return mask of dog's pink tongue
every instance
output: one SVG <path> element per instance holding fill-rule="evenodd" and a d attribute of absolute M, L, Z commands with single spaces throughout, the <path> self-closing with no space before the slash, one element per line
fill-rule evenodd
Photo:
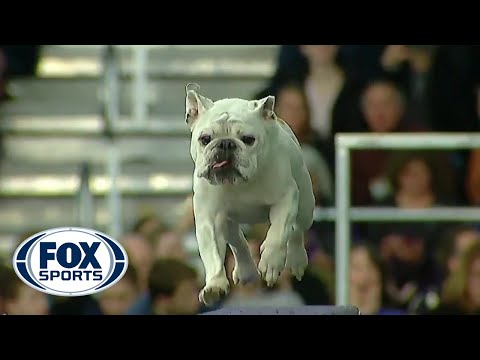
<path fill-rule="evenodd" d="M 213 167 L 215 169 L 220 168 L 228 164 L 228 161 L 222 161 L 222 162 L 214 164 Z"/>

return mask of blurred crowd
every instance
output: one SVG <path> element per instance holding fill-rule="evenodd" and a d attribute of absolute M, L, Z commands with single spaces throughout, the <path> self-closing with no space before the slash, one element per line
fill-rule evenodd
<path fill-rule="evenodd" d="M 285 45 L 280 47 L 275 73 L 262 89 L 252 89 L 252 99 L 276 95 L 276 114 L 289 124 L 301 143 L 305 161 L 310 172 L 318 207 L 334 206 L 335 180 L 335 159 L 334 136 L 340 132 L 392 133 L 397 132 L 478 132 L 480 128 L 480 47 L 465 45 Z M 232 286 L 229 295 L 208 309 L 198 302 L 198 293 L 203 284 L 203 268 L 196 244 L 191 195 L 186 199 L 181 216 L 173 223 L 166 223 L 161 214 L 154 213 L 141 218 L 120 240 L 129 254 L 130 265 L 126 274 L 117 284 L 98 294 L 79 298 L 51 298 L 24 285 L 7 264 L 0 268 L 0 313 L 80 314 L 193 314 L 228 306 L 273 306 L 334 305 L 335 285 L 335 248 L 334 223 L 316 222 L 305 236 L 309 265 L 303 280 L 297 281 L 285 270 L 278 284 L 269 289 L 260 281 L 251 284 Z M 480 314 L 480 215 L 478 223 L 417 222 L 413 223 L 365 223 L 352 225 L 353 243 L 350 255 L 350 302 L 359 308 L 362 314 Z M 396 207 L 407 209 L 425 209 L 437 206 L 480 206 L 480 150 L 426 151 L 354 150 L 352 154 L 352 206 Z M 258 262 L 260 245 L 264 238 L 268 223 L 243 228 L 253 253 Z M 233 255 L 229 252 L 225 261 L 231 275 Z M 0 97 L 2 76 L 2 54 L 0 45 Z M 22 234 L 18 240 L 22 241 L 30 234 Z"/>

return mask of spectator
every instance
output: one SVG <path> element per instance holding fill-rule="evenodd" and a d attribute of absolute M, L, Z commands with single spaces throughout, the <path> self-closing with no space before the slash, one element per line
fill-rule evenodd
<path fill-rule="evenodd" d="M 470 224 L 462 224 L 450 228 L 446 233 L 438 249 L 438 261 L 442 266 L 445 278 L 447 277 L 459 268 L 460 260 L 467 249 L 480 241 L 480 231 L 478 227 Z"/>
<path fill-rule="evenodd" d="M 44 293 L 36 290 L 27 285 L 20 279 L 12 268 L 4 264 L 0 264 L 0 312 L 10 315 L 49 315 L 49 304 L 47 295 Z"/>
<path fill-rule="evenodd" d="M 355 244 L 351 250 L 350 257 L 350 303 L 358 308 L 363 315 L 400 315 L 405 313 L 399 309 L 395 309 L 388 297 L 385 287 L 386 280 L 386 276 L 381 258 L 372 247 L 365 244 Z"/>
<path fill-rule="evenodd" d="M 480 97 L 480 47 L 476 45 L 439 45 L 434 63 L 432 67 L 431 101 L 432 127 L 433 131 L 448 132 L 480 132 L 480 115 L 479 111 Z M 460 149 L 452 152 L 456 164 L 460 187 L 459 191 L 464 202 L 475 201 L 475 188 L 465 190 L 465 182 L 473 180 L 468 173 L 470 150 Z M 475 186 L 474 182 L 469 186 Z"/>
<path fill-rule="evenodd" d="M 311 125 L 324 142 L 324 147 L 328 157 L 332 159 L 333 149 L 333 136 L 339 132 L 348 132 L 360 130 L 358 101 L 362 85 L 352 73 L 347 73 L 338 60 L 339 45 L 300 45 L 300 50 L 308 64 L 308 71 L 301 80 L 304 86 L 311 112 Z"/>
<path fill-rule="evenodd" d="M 99 293 L 97 297 L 100 308 L 103 315 L 123 315 L 127 314 L 128 309 L 132 306 L 140 294 L 137 275 L 135 267 L 130 263 L 123 277 L 115 284 Z"/>
<path fill-rule="evenodd" d="M 447 167 L 449 165 L 444 163 L 445 159 L 442 153 L 429 151 L 401 151 L 393 154 L 388 160 L 385 169 L 386 179 L 393 191 L 386 201 L 389 205 L 394 205 L 407 208 L 424 208 L 442 204 L 442 205 L 455 203 L 455 196 L 452 195 L 455 182 L 453 169 Z"/>
<path fill-rule="evenodd" d="M 384 71 L 402 88 L 408 100 L 407 113 L 410 121 L 418 122 L 429 127 L 431 124 L 430 107 L 431 83 L 431 71 L 435 56 L 435 52 L 437 48 L 435 45 L 387 45 L 383 52 L 381 59 L 381 63 Z"/>
<path fill-rule="evenodd" d="M 410 124 L 406 121 L 405 115 L 406 109 L 406 99 L 396 85 L 392 81 L 381 78 L 373 80 L 365 89 L 362 96 L 361 103 L 363 116 L 365 123 L 364 129 L 373 133 L 385 133 L 418 131 L 425 130 L 421 126 Z M 384 172 L 387 160 L 390 155 L 391 151 L 374 149 L 372 150 L 358 150 L 352 151 L 352 195 L 352 204 L 355 206 L 365 206 L 370 204 L 377 199 L 380 199 L 388 193 L 388 186 L 385 179 Z"/>
<path fill-rule="evenodd" d="M 286 83 L 279 88 L 276 99 L 275 110 L 277 115 L 288 124 L 301 144 L 305 161 L 310 172 L 313 181 L 314 189 L 318 205 L 331 203 L 333 199 L 333 181 L 331 173 L 326 161 L 321 154 L 314 147 L 319 140 L 319 138 L 315 131 L 311 128 L 309 105 L 306 95 L 302 87 L 295 83 Z"/>
<path fill-rule="evenodd" d="M 166 314 L 193 314 L 215 309 L 215 306 L 205 307 L 198 302 L 199 288 L 199 279 L 198 274 L 194 269 L 184 262 L 177 259 L 170 258 L 168 259 L 156 259 L 148 277 L 148 286 L 147 291 L 143 292 L 128 310 L 126 315 L 143 315 Z"/>
<path fill-rule="evenodd" d="M 460 260 L 467 250 L 476 243 L 480 243 L 480 233 L 479 229 L 472 225 L 468 224 L 462 224 L 448 228 L 438 247 L 437 253 L 437 260 L 441 267 L 442 273 L 442 282 L 452 274 L 457 271 L 460 265 Z M 425 293 L 418 296 L 411 302 L 410 308 L 412 312 L 421 314 L 428 313 L 435 310 L 439 305 L 441 293 L 441 285 Z"/>
<path fill-rule="evenodd" d="M 200 304 L 198 299 L 199 289 L 197 274 L 194 269 L 179 260 L 173 259 L 157 259 L 154 263 L 151 269 L 148 280 L 148 289 L 151 299 L 151 314 L 158 315 L 190 315 L 197 314 L 200 308 Z"/>
<path fill-rule="evenodd" d="M 386 223 L 380 224 L 374 224 L 369 227 L 369 237 L 379 244 L 383 258 L 387 261 L 388 270 L 392 280 L 388 288 L 391 296 L 407 307 L 411 300 L 419 293 L 423 293 L 438 285 L 440 278 L 439 270 L 433 256 L 430 256 L 435 246 L 433 242 L 442 228 L 434 223 Z M 393 194 L 383 201 L 378 203 L 379 206 L 392 206 L 405 209 L 422 209 L 448 203 L 443 197 L 446 191 L 442 190 L 441 182 L 442 178 L 437 160 L 431 153 L 413 152 L 402 152 L 396 154 L 392 160 L 391 167 L 388 172 L 393 189 Z"/>
<path fill-rule="evenodd" d="M 188 259 L 186 250 L 183 245 L 181 237 L 177 233 L 173 231 L 168 231 L 164 232 L 160 232 L 152 235 L 152 239 L 154 248 L 155 258 L 174 258 L 183 260 L 187 261 Z"/>
<path fill-rule="evenodd" d="M 153 260 L 153 244 L 140 234 L 134 233 L 129 233 L 120 240 L 122 244 L 129 255 L 129 262 L 136 268 L 139 286 L 141 290 L 147 290 L 147 280 Z"/>
<path fill-rule="evenodd" d="M 165 230 L 165 225 L 156 215 L 150 214 L 142 217 L 135 223 L 132 229 L 132 232 L 138 234 L 142 236 L 146 239 L 150 238 L 154 234 Z"/>
<path fill-rule="evenodd" d="M 279 67 L 270 84 L 266 89 L 254 97 L 260 97 L 277 94 L 279 89 L 286 83 L 297 81 L 306 93 L 311 115 L 311 127 L 318 133 L 319 140 L 316 145 L 325 157 L 332 171 L 334 171 L 334 135 L 339 132 L 348 132 L 360 130 L 358 101 L 361 89 L 362 83 L 353 72 L 349 72 L 342 66 L 338 55 L 339 45 L 298 45 L 290 47 L 286 54 L 281 54 Z"/>
<path fill-rule="evenodd" d="M 460 258 L 459 266 L 452 272 L 445 282 L 440 306 L 430 313 L 435 314 L 468 315 L 480 315 L 480 242 L 476 242 L 465 251 Z"/>

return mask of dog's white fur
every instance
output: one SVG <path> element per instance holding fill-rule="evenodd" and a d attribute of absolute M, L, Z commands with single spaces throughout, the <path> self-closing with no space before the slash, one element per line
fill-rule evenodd
<path fill-rule="evenodd" d="M 193 188 L 194 192 L 193 201 L 197 239 L 201 258 L 205 268 L 205 285 L 199 295 L 199 299 L 206 304 L 214 303 L 223 294 L 228 293 L 229 285 L 224 265 L 227 243 L 235 256 L 235 266 L 232 276 L 235 284 L 255 281 L 260 274 L 270 287 L 276 282 L 281 272 L 286 268 L 300 281 L 308 264 L 303 235 L 313 222 L 314 200 L 311 179 L 303 159 L 299 143 L 289 126 L 274 113 L 275 99 L 272 95 L 261 100 L 251 101 L 240 99 L 224 99 L 214 102 L 192 90 L 187 85 L 186 108 L 186 121 L 192 130 L 191 155 L 195 165 Z M 232 140 L 236 147 L 232 156 L 236 170 L 235 174 L 224 179 L 208 176 L 222 138 Z M 261 258 L 257 269 L 239 224 L 267 223 L 271 224 L 265 239 L 261 246 Z M 252 146 L 242 142 L 242 136 L 254 136 L 255 142 Z M 201 139 L 206 135 L 211 140 L 206 146 Z"/>

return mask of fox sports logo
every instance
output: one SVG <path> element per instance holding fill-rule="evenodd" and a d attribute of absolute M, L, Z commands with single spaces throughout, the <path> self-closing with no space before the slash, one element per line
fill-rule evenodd
<path fill-rule="evenodd" d="M 103 233 L 89 229 L 68 227 L 51 229 L 36 234 L 23 241 L 16 250 L 13 257 L 13 265 L 18 276 L 28 285 L 37 290 L 51 295 L 72 297 L 92 294 L 100 292 L 113 285 L 121 279 L 128 266 L 128 259 L 124 248 L 116 241 Z"/>

